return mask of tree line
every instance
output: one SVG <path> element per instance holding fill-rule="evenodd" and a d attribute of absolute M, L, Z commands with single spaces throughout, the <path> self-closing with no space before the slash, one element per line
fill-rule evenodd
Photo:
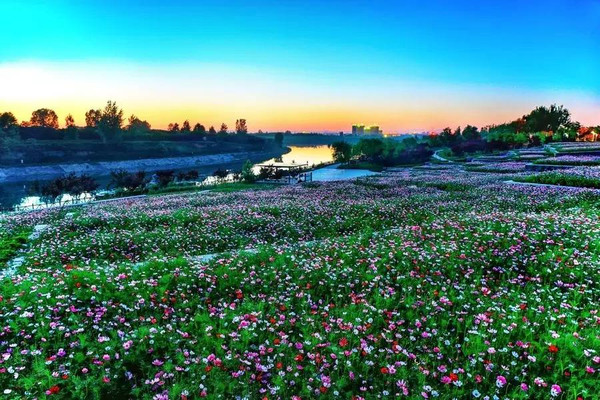
<path fill-rule="evenodd" d="M 489 125 L 480 129 L 476 126 L 468 125 L 463 128 L 459 127 L 453 130 L 449 127 L 444 128 L 441 132 L 429 134 L 425 139 L 408 138 L 400 142 L 390 139 L 362 139 L 354 146 L 342 141 L 331 144 L 333 157 L 338 162 L 345 164 L 364 161 L 384 166 L 415 163 L 427 160 L 433 148 L 439 148 L 448 147 L 457 155 L 479 151 L 506 150 L 526 146 L 533 147 L 538 146 L 551 142 L 564 142 L 582 140 L 600 140 L 600 126 L 594 127 L 584 127 L 578 122 L 572 120 L 570 111 L 564 107 L 554 104 L 548 107 L 544 106 L 537 107 L 528 114 L 511 122 L 498 125 Z"/>
<path fill-rule="evenodd" d="M 478 151 L 506 150 L 526 146 L 533 147 L 552 142 L 565 142 L 581 140 L 600 140 L 594 133 L 600 133 L 600 127 L 584 127 L 579 122 L 572 120 L 570 111 L 563 106 L 553 104 L 547 107 L 543 106 L 537 107 L 529 113 L 510 122 L 497 125 L 489 125 L 479 129 L 474 126 L 468 125 L 462 129 L 459 127 L 454 130 L 448 127 L 444 129 L 438 134 L 430 134 L 428 138 L 429 144 L 434 147 L 450 147 L 454 153 L 459 154 Z"/>
<path fill-rule="evenodd" d="M 374 138 L 362 139 L 354 145 L 343 141 L 334 142 L 330 146 L 334 160 L 339 163 L 346 164 L 353 162 L 360 167 L 370 167 L 364 163 L 387 167 L 402 164 L 417 164 L 427 161 L 433 153 L 429 143 L 419 140 L 415 137 L 408 137 L 401 141 L 390 139 L 384 139 Z"/>
<path fill-rule="evenodd" d="M 79 134 L 83 131 L 89 135 L 90 132 L 96 134 L 98 138 L 106 142 L 120 141 L 124 133 L 133 136 L 147 135 L 151 130 L 151 124 L 147 121 L 139 118 L 133 114 L 125 122 L 123 110 L 117 106 L 116 102 L 108 101 L 103 109 L 91 109 L 85 113 L 85 126 L 81 127 L 77 126 L 74 118 L 71 113 L 65 117 L 64 130 L 64 139 L 75 140 L 79 138 Z M 6 137 L 15 137 L 19 128 L 42 128 L 49 132 L 59 130 L 59 118 L 54 110 L 47 108 L 41 108 L 32 112 L 31 118 L 19 124 L 13 112 L 0 112 L 0 128 Z M 218 131 L 212 126 L 207 130 L 203 124 L 196 123 L 192 129 L 189 120 L 184 121 L 180 127 L 178 123 L 169 123 L 167 131 L 173 133 L 192 133 L 200 135 L 226 136 L 232 133 L 240 135 L 248 134 L 247 119 L 237 119 L 234 133 L 229 131 L 227 124 L 222 123 Z"/>

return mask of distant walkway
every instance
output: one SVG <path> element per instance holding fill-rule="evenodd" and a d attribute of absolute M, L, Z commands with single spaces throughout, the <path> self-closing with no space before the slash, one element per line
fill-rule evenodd
<path fill-rule="evenodd" d="M 449 160 L 439 155 L 439 152 L 441 152 L 441 150 L 436 150 L 432 156 L 435 160 L 440 161 L 446 163 L 452 163 L 455 161 Z"/>

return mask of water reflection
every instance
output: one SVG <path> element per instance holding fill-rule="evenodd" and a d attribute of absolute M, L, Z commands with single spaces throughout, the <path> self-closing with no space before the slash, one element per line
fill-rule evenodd
<path fill-rule="evenodd" d="M 325 163 L 333 162 L 332 151 L 327 145 L 321 145 L 319 146 L 290 146 L 291 151 L 277 158 L 273 158 L 263 162 L 260 164 L 284 164 L 288 165 L 293 164 L 306 164 L 310 167 Z"/>

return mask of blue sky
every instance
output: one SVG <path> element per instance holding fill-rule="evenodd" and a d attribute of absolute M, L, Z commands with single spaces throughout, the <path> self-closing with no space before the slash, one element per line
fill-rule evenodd
<path fill-rule="evenodd" d="M 584 107 L 583 119 L 592 118 L 600 96 L 600 0 L 495 1 L 284 1 L 235 1 L 169 2 L 147 1 L 91 2 L 87 1 L 17 2 L 3 0 L 0 4 L 0 65 L 34 65 L 68 71 L 88 65 L 106 65 L 120 80 L 122 67 L 154 70 L 153 84 L 164 79 L 164 85 L 173 84 L 173 71 L 183 71 L 194 81 L 194 71 L 226 69 L 222 84 L 249 71 L 257 73 L 262 84 L 256 96 L 268 95 L 269 89 L 294 82 L 308 105 L 331 107 L 333 114 L 373 107 L 372 114 L 381 119 L 379 112 L 393 101 L 399 110 L 416 107 L 418 112 L 434 114 L 440 105 L 426 99 L 439 95 L 466 108 L 454 121 L 432 119 L 435 123 L 463 123 L 471 106 L 474 123 L 486 117 L 500 123 L 511 112 L 518 112 L 541 101 L 572 102 L 571 108 Z M 398 121 L 385 117 L 386 128 L 392 130 L 427 128 L 424 118 L 412 121 L 401 112 Z M 306 122 L 307 115 L 301 114 L 303 128 L 328 129 L 323 116 L 312 125 Z M 120 97 L 142 113 L 144 108 L 119 91 L 112 97 L 118 101 Z M 335 130 L 352 121 L 350 114 L 347 121 L 332 117 L 330 129 Z M 513 98 L 514 102 L 494 114 L 488 111 Z M 381 88 L 386 105 L 378 103 L 376 88 Z M 0 98 L 0 106 L 6 108 L 11 101 L 4 94 Z M 245 106 L 232 100 L 232 109 L 243 112 Z M 258 119 L 269 129 L 269 121 L 262 115 Z M 298 107 L 298 100 L 289 98 L 290 107 Z M 408 104 L 405 97 L 413 97 L 418 104 Z M 367 99 L 363 102 L 349 100 L 348 96 Z M 190 105 L 204 106 L 202 98 Z M 385 88 L 397 88 L 398 97 Z M 487 92 L 478 100 L 476 90 Z M 20 96 L 19 108 L 28 103 Z M 177 98 L 179 89 L 173 88 L 172 96 Z M 203 85 L 200 81 L 197 91 L 202 94 Z M 36 93 L 32 93 L 31 106 L 35 103 Z M 227 92 L 234 97 L 238 92 L 232 89 Z M 419 86 L 424 89 L 414 98 Z M 57 93 L 62 102 L 69 100 Z M 294 124 L 293 119 L 280 122 Z M 495 99 L 489 92 L 499 93 Z M 292 109 L 283 113 L 293 115 Z"/>

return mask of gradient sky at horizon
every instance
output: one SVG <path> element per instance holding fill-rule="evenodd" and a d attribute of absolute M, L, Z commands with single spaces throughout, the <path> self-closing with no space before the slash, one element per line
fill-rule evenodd
<path fill-rule="evenodd" d="M 161 129 L 171 122 L 198 121 L 208 126 L 225 122 L 232 126 L 237 118 L 247 118 L 251 130 L 348 131 L 352 123 L 379 124 L 385 131 L 398 132 L 429 130 L 458 125 L 499 123 L 514 119 L 540 104 L 563 103 L 583 124 L 600 124 L 600 0 L 490 1 L 230 1 L 121 1 L 117 2 L 65 1 L 0 1 L 0 111 L 13 111 L 20 120 L 28 119 L 34 109 L 44 107 L 55 108 L 62 122 L 68 112 L 82 125 L 85 110 L 101 107 L 109 99 L 115 100 L 129 114 L 134 113 Z"/>

